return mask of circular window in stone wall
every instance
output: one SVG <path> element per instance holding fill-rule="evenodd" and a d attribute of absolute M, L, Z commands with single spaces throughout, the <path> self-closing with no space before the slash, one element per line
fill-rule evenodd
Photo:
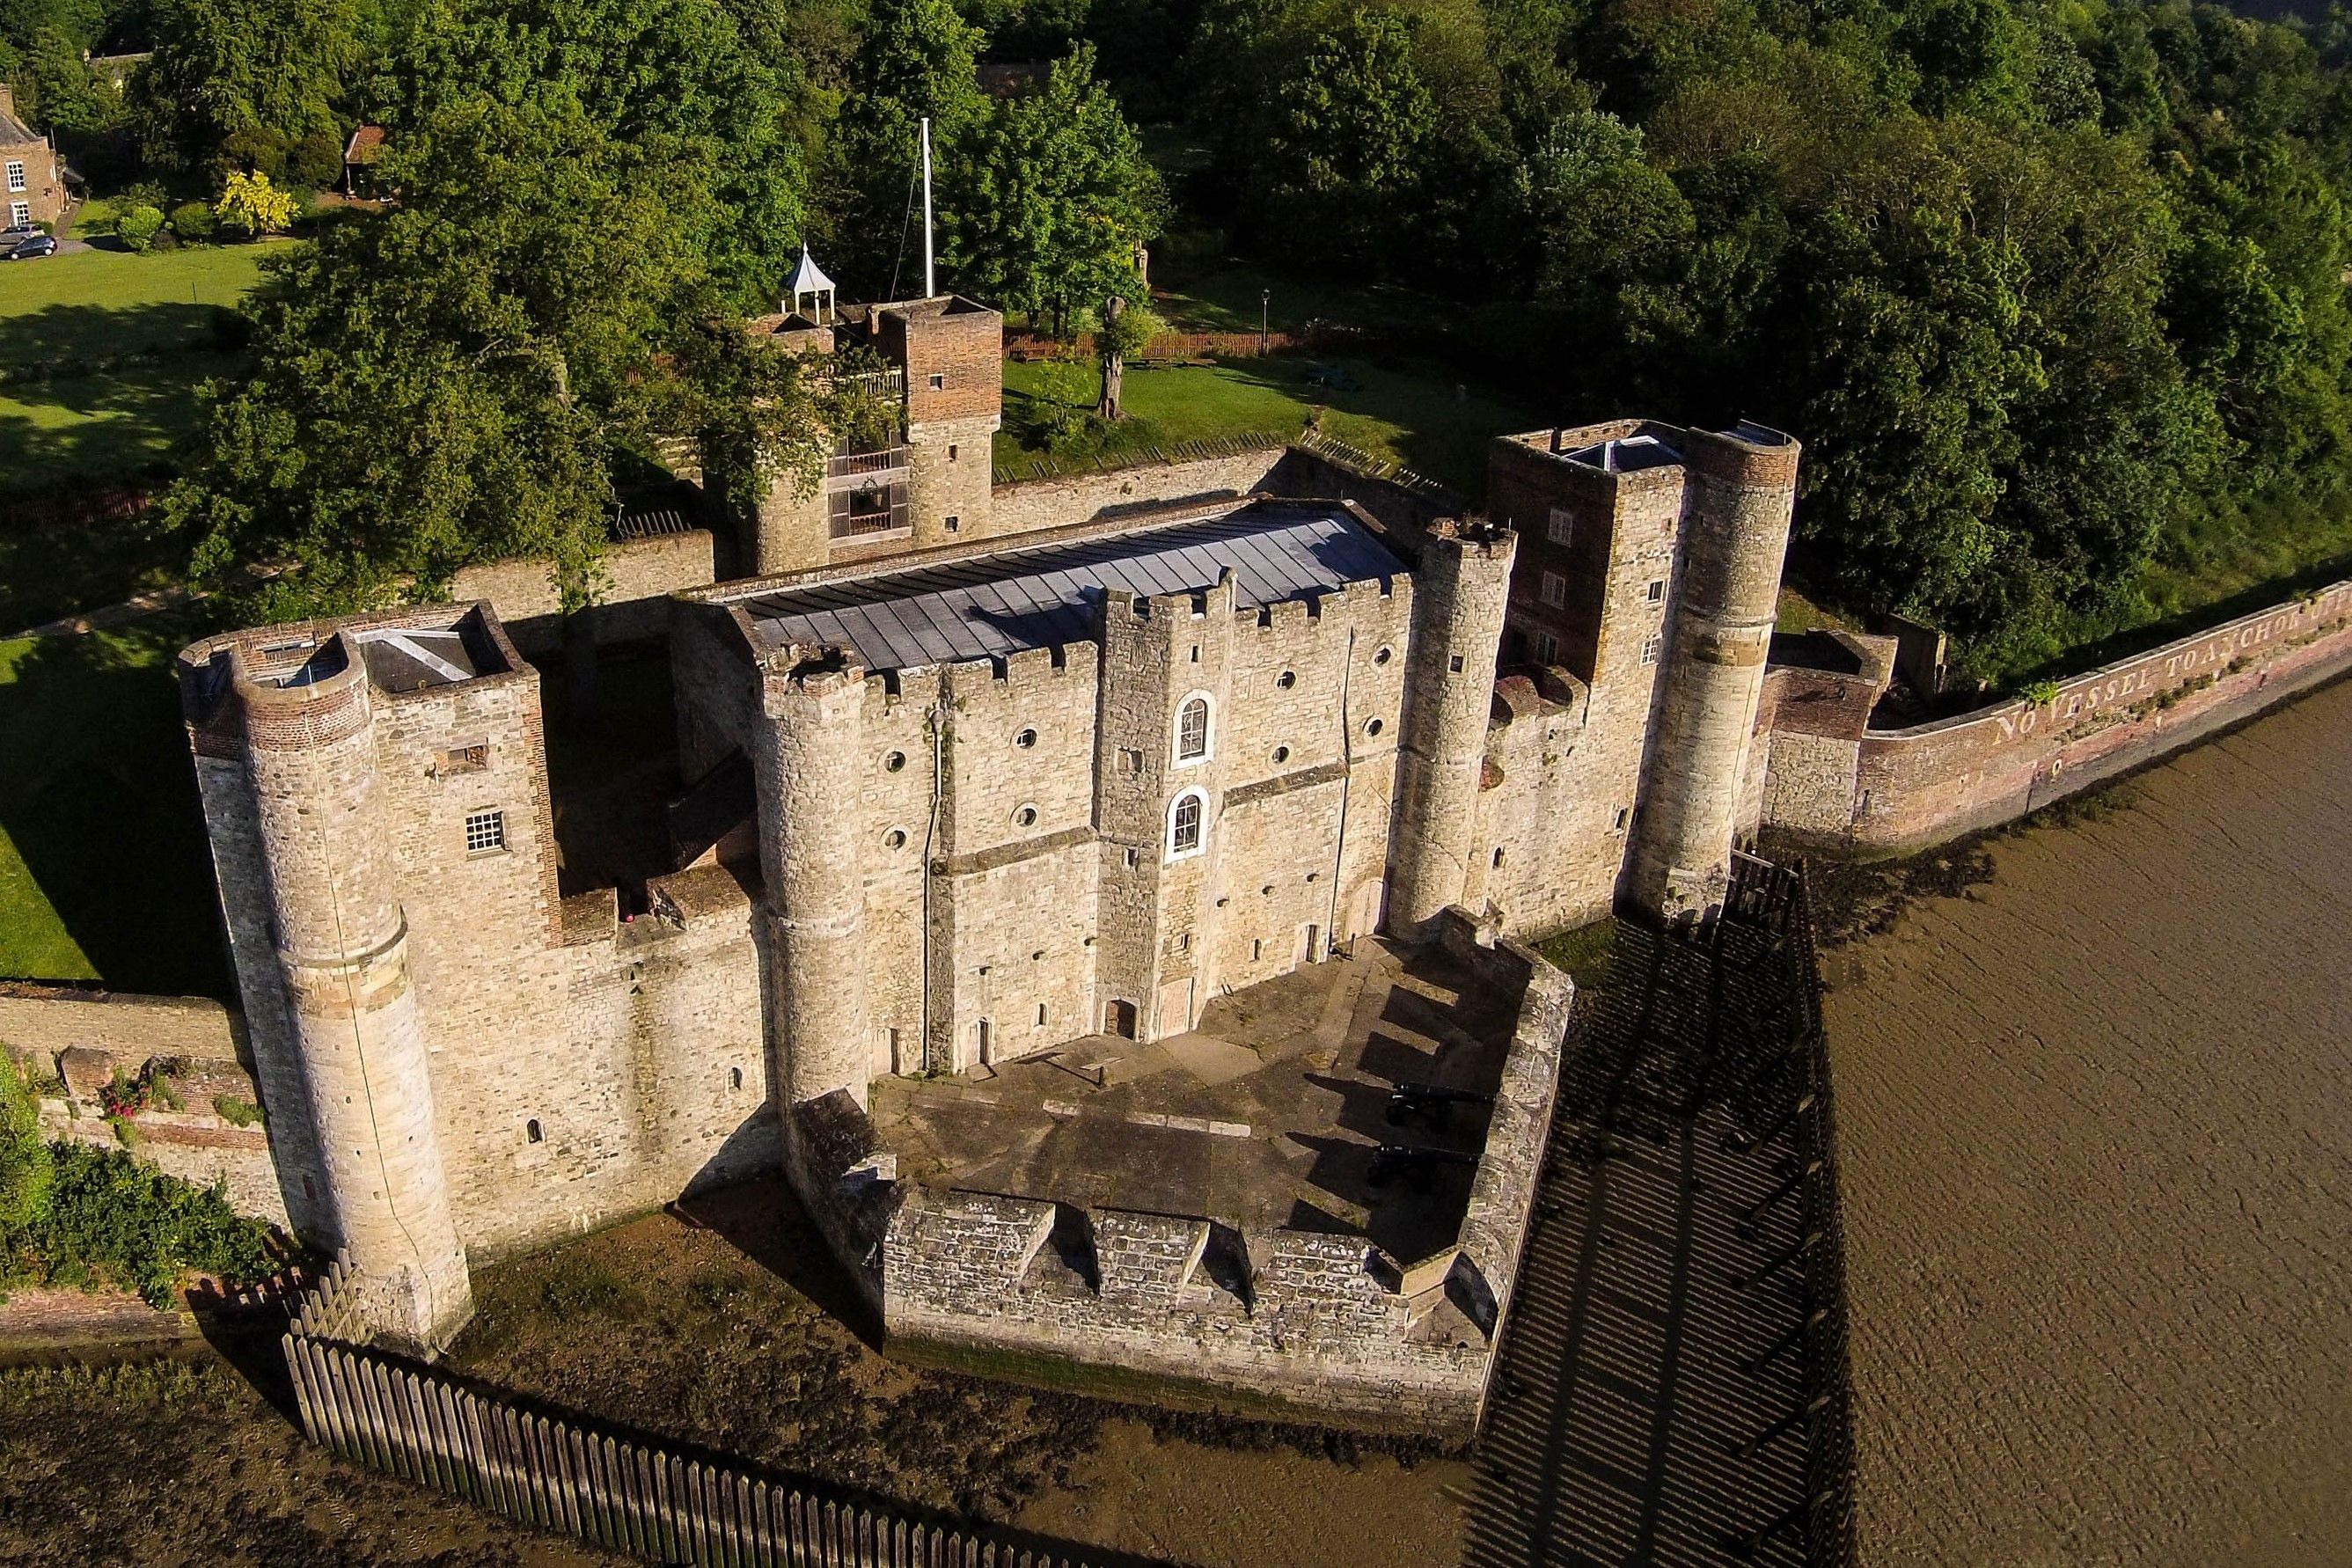
<path fill-rule="evenodd" d="M 1034 748 L 1037 742 L 1037 731 L 1033 728 L 1024 728 L 1016 733 L 1013 739 L 1016 747 L 1026 749 Z"/>
<path fill-rule="evenodd" d="M 1018 826 L 1024 827 L 1034 826 L 1038 819 L 1038 812 L 1034 805 L 1024 804 L 1017 808 L 1013 815 L 1013 820 Z"/>
<path fill-rule="evenodd" d="M 1285 669 L 1277 676 L 1276 684 L 1278 688 L 1286 689 L 1296 686 L 1297 678 L 1294 670 Z"/>
<path fill-rule="evenodd" d="M 903 752 L 893 750 L 886 754 L 884 764 L 886 771 L 892 773 L 902 771 L 907 763 L 907 757 Z"/>
<path fill-rule="evenodd" d="M 1377 736 L 1382 732 L 1384 726 L 1382 719 L 1376 717 L 1367 721 L 1363 731 L 1369 736 Z"/>
<path fill-rule="evenodd" d="M 908 835 L 901 829 L 892 828 L 885 833 L 882 840 L 886 848 L 894 850 L 903 847 L 907 841 Z"/>
<path fill-rule="evenodd" d="M 1376 651 L 1373 658 L 1374 664 L 1383 666 L 1389 662 L 1392 656 L 1391 647 L 1383 646 Z"/>
<path fill-rule="evenodd" d="M 1288 747 L 1277 745 L 1272 752 L 1272 760 L 1276 763 L 1281 763 L 1286 762 L 1291 754 Z"/>

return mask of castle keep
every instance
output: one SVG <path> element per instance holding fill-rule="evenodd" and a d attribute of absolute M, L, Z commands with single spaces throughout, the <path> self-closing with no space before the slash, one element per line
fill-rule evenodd
<path fill-rule="evenodd" d="M 1475 1421 L 1541 1151 L 1569 985 L 1515 941 L 1631 907 L 1675 920 L 1720 902 L 1734 842 L 1758 822 L 1771 748 L 1764 669 L 1799 449 L 1779 432 L 1621 424 L 1498 439 L 1488 518 L 1429 523 L 1286 480 L 1284 457 L 1123 477 L 1116 500 L 1065 510 L 988 481 L 1002 321 L 952 298 L 753 324 L 794 353 L 871 347 L 897 416 L 876 448 L 839 451 L 812 494 L 779 485 L 739 550 L 755 574 L 678 594 L 667 612 L 678 779 L 663 862 L 626 887 L 584 887 L 559 852 L 538 677 L 488 603 L 434 606 L 208 638 L 181 656 L 186 713 L 286 1212 L 299 1233 L 345 1252 L 382 1333 L 418 1346 L 443 1343 L 468 1313 L 467 1263 L 621 1216 L 707 1183 L 782 1166 L 893 1332 L 971 1347 L 1037 1352 L 1280 1393 L 1297 1407 Z M 1198 1214 L 1131 1173 L 1111 1186 L 1057 1165 L 1053 1191 L 992 1189 L 942 1133 L 943 1185 L 900 1176 L 901 1140 L 972 1109 L 877 1097 L 877 1084 L 955 1095 L 1050 1055 L 1151 1137 L 1249 1145 L 1283 1204 Z M 1475 1107 L 1475 1147 L 1447 1146 L 1444 1183 L 1385 1252 L 1364 1225 L 1295 1228 L 1277 1153 L 1331 1144 L 1316 1169 L 1349 1215 L 1391 1204 L 1361 1136 L 1185 1111 L 1151 1083 L 1210 1091 L 1255 1068 L 1198 1045 L 1236 992 L 1307 1010 L 1257 1060 Z M 1387 997 L 1413 1023 L 1410 1082 L 1347 1029 Z M 1100 1138 L 1101 1117 L 1057 1098 L 1031 1108 L 1040 1137 Z"/>

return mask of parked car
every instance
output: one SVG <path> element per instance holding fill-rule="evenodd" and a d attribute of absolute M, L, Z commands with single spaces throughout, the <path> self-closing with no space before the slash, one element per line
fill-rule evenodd
<path fill-rule="evenodd" d="M 17 260 L 45 258 L 54 254 L 58 247 L 57 240 L 51 236 L 37 233 L 15 244 L 0 256 L 0 259 Z"/>

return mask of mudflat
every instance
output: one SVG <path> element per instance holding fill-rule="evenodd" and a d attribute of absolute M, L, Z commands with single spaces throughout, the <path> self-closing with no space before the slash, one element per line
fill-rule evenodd
<path fill-rule="evenodd" d="M 2324 690 L 2122 785 L 2123 808 L 1992 841 L 1989 880 L 1907 908 L 1886 931 L 1830 953 L 1828 1015 L 1840 1121 L 1864 1562 L 1874 1564 L 2344 1564 L 2352 1555 L 2352 682 Z"/>

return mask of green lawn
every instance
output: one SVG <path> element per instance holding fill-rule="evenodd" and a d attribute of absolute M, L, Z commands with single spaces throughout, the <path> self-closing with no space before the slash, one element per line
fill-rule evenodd
<path fill-rule="evenodd" d="M 217 348 L 216 315 L 251 290 L 271 246 L 236 246 L 149 253 L 95 250 L 0 267 L 0 375 L 30 369 L 48 374 L 0 380 L 0 499 L 13 491 L 54 491 L 79 481 L 152 482 L 166 475 L 173 447 L 196 422 L 196 386 L 234 368 L 234 357 Z M 7 526 L 7 508 L 0 503 L 0 635 L 79 609 L 113 602 L 168 582 L 176 556 L 125 522 L 77 531 Z"/>
<path fill-rule="evenodd" d="M 201 346 L 208 340 L 213 308 L 236 304 L 258 280 L 262 259 L 276 247 L 272 244 L 196 247 L 143 254 L 96 249 L 0 267 L 0 365 L 30 364 Z"/>
<path fill-rule="evenodd" d="M 1538 425 L 1540 417 L 1497 392 L 1462 386 L 1433 363 L 1282 355 L 1198 366 L 1129 369 L 1125 377 L 1126 419 L 1114 430 L 1075 436 L 1054 450 L 1058 457 L 1118 456 L 1147 447 L 1266 431 L 1292 434 L 1303 428 L 1315 407 L 1323 406 L 1325 433 L 1450 484 L 1475 500 L 1484 496 L 1486 445 L 1494 436 Z M 1015 472 L 1047 450 L 1036 433 L 1039 416 L 1054 407 L 1090 411 L 1098 391 L 1098 374 L 1092 365 L 1034 362 L 1006 364 L 1006 429 L 997 437 L 996 461 Z M 1308 376 L 1318 368 L 1340 372 L 1342 386 L 1312 385 Z"/>
<path fill-rule="evenodd" d="M 0 642 L 0 977 L 90 982 L 130 992 L 228 994 L 228 980 L 210 864 L 169 659 L 194 632 L 187 618 L 167 616 L 121 633 Z"/>

